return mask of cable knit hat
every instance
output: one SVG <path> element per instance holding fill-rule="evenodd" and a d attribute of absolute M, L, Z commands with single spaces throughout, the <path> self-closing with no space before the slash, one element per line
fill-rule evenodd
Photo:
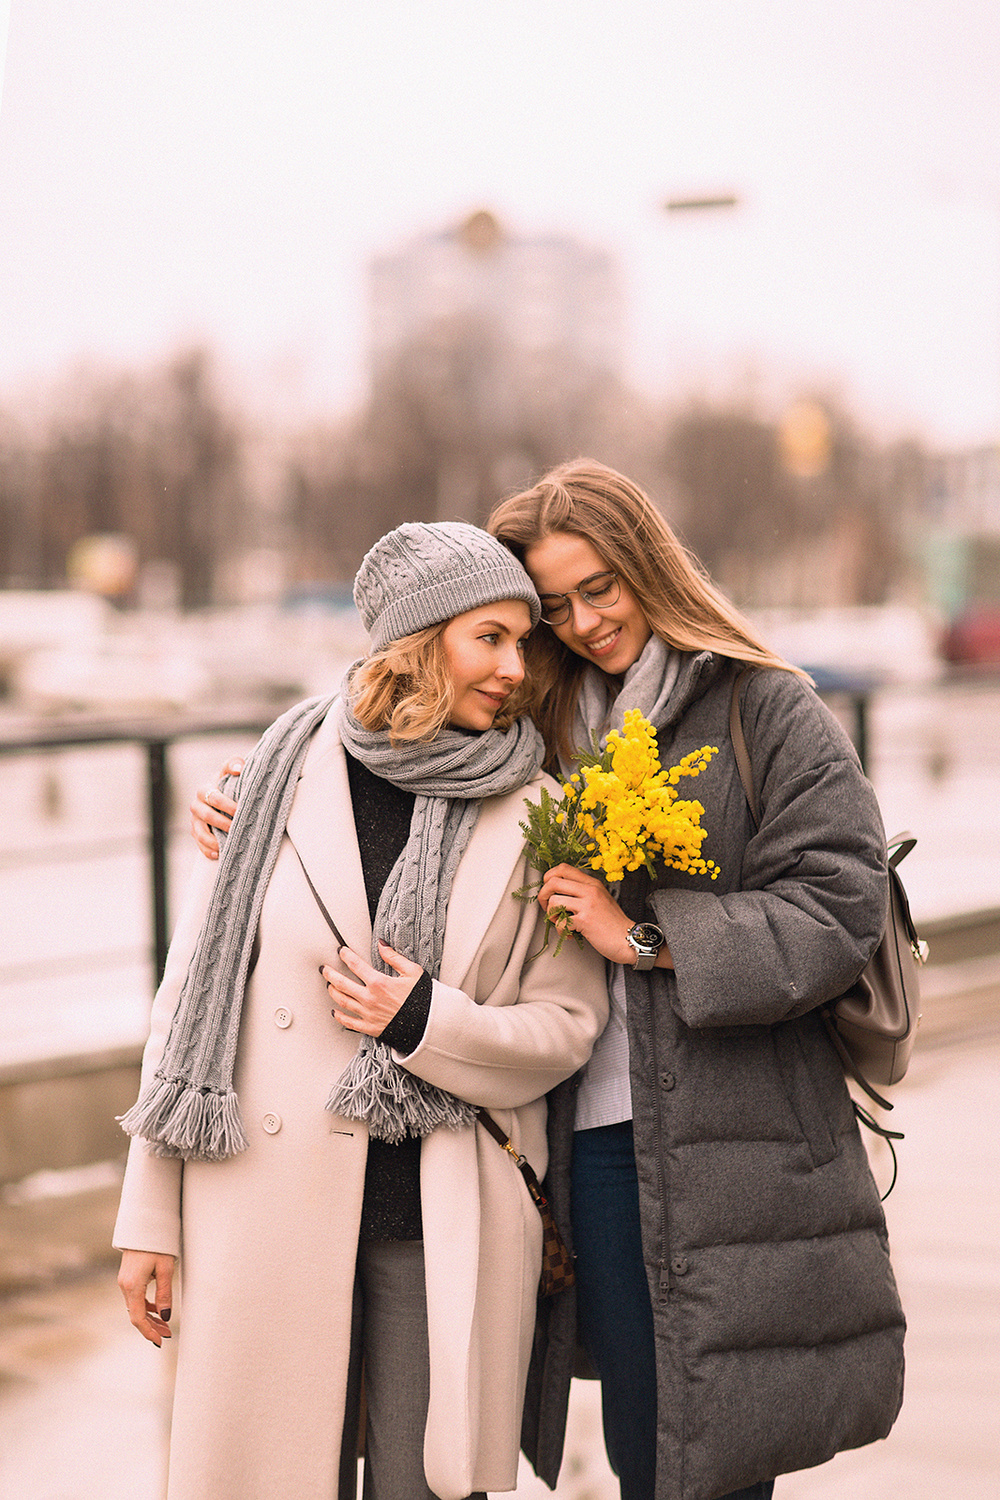
<path fill-rule="evenodd" d="M 353 596 L 375 652 L 407 635 L 482 605 L 508 599 L 522 599 L 529 605 L 533 627 L 540 618 L 540 601 L 528 575 L 510 551 L 484 530 L 463 522 L 405 523 L 384 536 L 366 553 L 355 579 Z"/>

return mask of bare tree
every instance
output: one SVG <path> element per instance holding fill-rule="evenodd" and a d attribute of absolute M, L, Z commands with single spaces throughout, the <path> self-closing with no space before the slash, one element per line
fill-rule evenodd
<path fill-rule="evenodd" d="M 681 531 L 712 573 L 745 604 L 829 603 L 870 604 L 885 602 L 903 584 L 913 563 L 903 542 L 907 520 L 922 503 L 923 465 L 921 449 L 913 442 L 881 448 L 835 403 L 808 403 L 826 426 L 812 437 L 812 456 L 790 451 L 781 425 L 744 406 L 694 404 L 670 422 L 663 450 L 663 465 L 675 495 Z"/>
<path fill-rule="evenodd" d="M 202 605 L 213 600 L 216 571 L 228 552 L 237 550 L 245 541 L 246 511 L 241 475 L 241 433 L 235 420 L 226 412 L 215 387 L 208 354 L 194 349 L 147 373 L 76 377 L 34 436 L 21 431 L 15 446 L 6 448 L 2 477 L 3 508 L 11 523 L 3 563 L 6 576 L 34 586 L 55 586 L 65 582 L 67 557 L 79 539 L 98 533 L 119 533 L 131 539 L 140 562 L 165 561 L 178 568 L 184 605 Z"/>

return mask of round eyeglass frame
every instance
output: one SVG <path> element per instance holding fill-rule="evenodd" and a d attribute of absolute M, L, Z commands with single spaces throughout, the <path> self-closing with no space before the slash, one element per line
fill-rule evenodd
<path fill-rule="evenodd" d="M 621 588 L 619 575 L 609 570 L 603 570 L 582 580 L 580 585 L 561 594 L 547 593 L 541 596 L 542 606 L 541 621 L 551 626 L 561 625 L 570 618 L 572 610 L 569 595 L 576 594 L 589 606 L 600 611 L 614 606 L 620 599 Z M 585 586 L 604 579 L 611 579 L 607 592 L 613 595 L 598 602 L 591 595 L 591 591 Z M 563 601 L 550 610 L 546 610 L 545 598 L 557 598 Z"/>

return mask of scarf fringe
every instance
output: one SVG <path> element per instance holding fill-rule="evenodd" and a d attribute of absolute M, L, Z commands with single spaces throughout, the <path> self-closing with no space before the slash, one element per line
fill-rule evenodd
<path fill-rule="evenodd" d="M 424 1137 L 442 1125 L 454 1130 L 471 1126 L 476 1121 L 476 1111 L 473 1106 L 449 1093 L 416 1077 L 397 1065 L 385 1045 L 366 1038 L 332 1090 L 326 1105 L 327 1110 L 344 1118 L 367 1124 L 371 1137 L 395 1144 L 409 1136 Z"/>
<path fill-rule="evenodd" d="M 117 1119 L 128 1135 L 142 1137 L 156 1156 L 207 1161 L 217 1161 L 246 1150 L 248 1143 L 242 1123 L 236 1094 L 232 1089 L 222 1092 L 200 1089 L 184 1081 L 157 1078 L 126 1114 Z"/>

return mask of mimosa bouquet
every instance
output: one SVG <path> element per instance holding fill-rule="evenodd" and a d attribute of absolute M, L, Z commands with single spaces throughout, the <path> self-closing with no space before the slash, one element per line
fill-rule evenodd
<path fill-rule="evenodd" d="M 701 849 L 708 832 L 699 822 L 705 810 L 700 801 L 683 799 L 676 788 L 683 778 L 699 776 L 719 747 L 705 746 L 684 756 L 677 765 L 661 769 L 654 728 L 637 709 L 625 713 L 623 731 L 611 731 L 604 751 L 595 750 L 580 757 L 580 769 L 563 784 L 563 795 L 557 799 L 543 787 L 538 805 L 527 801 L 528 821 L 522 822 L 531 866 L 543 872 L 563 862 L 602 875 L 610 886 L 643 865 L 654 875 L 657 865 L 716 878 L 719 872 L 715 863 L 702 857 Z M 550 905 L 546 918 L 545 941 L 553 927 L 559 932 L 555 953 L 560 951 L 566 935 L 567 909 Z M 542 882 L 536 882 L 516 892 L 518 899 L 532 900 Z"/>

